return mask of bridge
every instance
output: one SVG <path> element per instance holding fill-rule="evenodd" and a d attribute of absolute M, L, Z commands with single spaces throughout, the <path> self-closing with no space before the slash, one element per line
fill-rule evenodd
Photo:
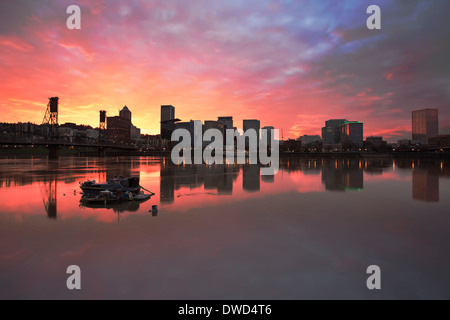
<path fill-rule="evenodd" d="M 59 135 L 58 112 L 58 102 L 59 98 L 54 97 L 49 100 L 42 124 L 40 128 L 39 132 L 26 132 L 22 131 L 6 132 L 0 132 L 0 145 L 19 146 L 41 146 L 46 147 L 49 151 L 49 158 L 58 158 L 58 152 L 60 148 L 69 147 L 79 148 L 83 147 L 90 148 L 97 148 L 99 156 L 105 156 L 106 149 L 120 150 L 125 151 L 134 151 L 139 150 L 137 146 L 125 143 L 110 141 L 106 138 L 106 111 L 100 111 L 100 118 L 99 135 L 97 139 L 89 137 L 78 137 Z"/>
<path fill-rule="evenodd" d="M 66 147 L 75 147 L 98 148 L 98 156 L 105 156 L 106 149 L 111 149 L 127 151 L 136 151 L 138 148 L 135 146 L 117 144 L 113 143 L 99 142 L 94 141 L 90 142 L 70 142 L 64 137 L 53 137 L 53 139 L 45 140 L 47 139 L 37 139 L 34 137 L 29 138 L 15 137 L 13 138 L 2 135 L 0 135 L 0 145 L 21 146 L 42 146 L 48 148 L 50 158 L 58 158 L 58 149 Z"/>

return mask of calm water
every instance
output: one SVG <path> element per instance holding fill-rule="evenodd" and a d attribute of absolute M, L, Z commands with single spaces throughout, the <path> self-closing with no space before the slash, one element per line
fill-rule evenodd
<path fill-rule="evenodd" d="M 450 163 L 440 161 L 372 159 L 282 159 L 280 171 L 274 176 L 261 178 L 258 166 L 196 166 L 174 167 L 168 159 L 150 158 L 63 158 L 52 161 L 44 159 L 0 159 L 0 298 L 134 298 L 157 299 L 220 299 L 391 298 L 450 298 Z M 139 176 L 142 186 L 157 194 L 144 203 L 123 203 L 117 206 L 92 208 L 80 205 L 79 182 L 88 179 L 104 181 L 117 175 Z M 66 287 L 66 267 L 73 264 L 80 266 L 82 274 L 82 291 L 69 291 Z M 366 286 L 366 268 L 370 265 L 380 265 L 382 274 L 382 291 L 369 291 Z M 157 216 L 148 212 L 155 203 L 160 208 Z"/>

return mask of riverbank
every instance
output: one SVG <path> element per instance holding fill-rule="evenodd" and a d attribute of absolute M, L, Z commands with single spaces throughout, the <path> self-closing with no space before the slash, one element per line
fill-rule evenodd
<path fill-rule="evenodd" d="M 450 152 L 417 152 L 407 151 L 403 152 L 395 151 L 390 152 L 379 153 L 357 152 L 324 152 L 318 153 L 296 152 L 290 152 L 280 153 L 280 158 L 292 157 L 313 158 L 431 158 L 446 159 L 450 158 Z M 0 148 L 0 157 L 4 158 L 5 157 L 47 157 L 49 153 L 47 148 L 43 147 L 28 147 L 14 148 L 10 147 L 8 148 Z M 135 157 L 144 156 L 171 157 L 171 151 L 106 151 L 104 156 L 131 156 Z M 62 148 L 58 150 L 58 155 L 61 157 L 75 157 L 79 156 L 84 157 L 98 157 L 98 151 L 90 150 L 81 150 L 66 148 Z"/>

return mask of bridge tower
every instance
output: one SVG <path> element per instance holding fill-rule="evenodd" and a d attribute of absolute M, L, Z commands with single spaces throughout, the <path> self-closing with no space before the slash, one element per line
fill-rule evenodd
<path fill-rule="evenodd" d="M 57 97 L 51 97 L 53 98 L 49 98 L 49 102 L 47 106 L 46 112 L 44 116 L 42 124 L 47 126 L 48 128 L 48 132 L 46 132 L 46 134 L 50 140 L 54 140 L 55 136 L 57 136 L 58 116 L 58 102 L 59 98 Z M 53 158 L 52 154 L 52 150 L 50 150 L 50 154 Z"/>
<path fill-rule="evenodd" d="M 99 131 L 99 135 L 98 142 L 101 143 L 106 143 L 107 138 L 106 127 L 106 116 L 107 112 L 104 110 L 100 110 L 100 118 Z M 99 147 L 98 150 L 98 156 L 100 157 L 104 157 L 105 155 L 105 150 L 103 147 Z"/>
<path fill-rule="evenodd" d="M 57 97 L 51 97 L 53 98 L 49 98 L 49 100 L 42 124 L 48 124 L 52 126 L 57 125 L 58 125 L 58 102 L 59 98 Z"/>
<path fill-rule="evenodd" d="M 106 128 L 106 113 L 108 113 L 104 110 L 101 110 L 100 113 L 100 124 L 99 126 L 100 130 L 105 130 Z"/>

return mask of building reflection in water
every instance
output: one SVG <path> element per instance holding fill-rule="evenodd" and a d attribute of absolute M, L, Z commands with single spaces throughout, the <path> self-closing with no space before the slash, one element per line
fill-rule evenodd
<path fill-rule="evenodd" d="M 260 166 L 258 165 L 247 165 L 243 167 L 243 189 L 248 192 L 256 192 L 260 190 L 260 179 L 261 181 Z"/>
<path fill-rule="evenodd" d="M 364 169 L 359 159 L 354 158 L 352 159 L 328 159 L 324 161 L 322 171 L 322 182 L 325 186 L 326 190 L 333 191 L 344 191 L 355 190 L 359 191 L 363 189 L 364 179 L 363 172 L 364 174 Z"/>
<path fill-rule="evenodd" d="M 428 202 L 439 202 L 439 174 L 432 169 L 414 167 L 412 174 L 412 187 L 413 199 Z"/>
<path fill-rule="evenodd" d="M 0 188 L 17 188 L 27 185 L 38 184 L 44 209 L 48 218 L 55 220 L 58 216 L 58 199 L 66 189 L 64 185 L 58 189 L 58 183 L 74 185 L 75 193 L 80 192 L 77 182 L 90 177 L 103 181 L 119 176 L 140 176 L 140 171 L 150 167 L 160 171 L 160 191 L 159 197 L 161 204 L 172 204 L 177 197 L 196 194 L 186 191 L 204 187 L 204 193 L 215 195 L 232 195 L 235 184 L 242 169 L 242 188 L 245 193 L 258 192 L 261 188 L 261 182 L 275 185 L 275 176 L 261 176 L 261 168 L 257 165 L 174 165 L 169 158 L 118 158 L 96 159 L 72 158 L 55 162 L 50 162 L 43 160 L 12 160 L 3 164 L 0 170 Z M 362 190 L 364 186 L 364 175 L 379 176 L 387 172 L 404 172 L 412 175 L 412 199 L 427 202 L 440 202 L 439 177 L 450 177 L 449 165 L 442 160 L 431 160 L 402 158 L 394 159 L 327 158 L 299 157 L 286 157 L 280 159 L 280 170 L 278 174 L 300 172 L 304 175 L 321 175 L 321 180 L 327 191 L 337 191 Z M 141 207 L 139 202 L 130 201 L 112 205 L 100 206 L 118 213 L 139 211 Z"/>
<path fill-rule="evenodd" d="M 266 183 L 274 183 L 275 179 L 275 175 L 261 175 L 261 181 L 265 182 Z"/>
<path fill-rule="evenodd" d="M 175 179 L 174 178 L 174 166 L 173 166 L 166 162 L 170 161 L 169 159 L 163 158 L 160 165 L 160 202 L 170 204 L 174 202 Z"/>
<path fill-rule="evenodd" d="M 214 195 L 232 195 L 233 191 L 233 185 L 239 173 L 239 167 L 232 165 L 198 165 L 186 164 L 175 166 L 170 159 L 161 159 L 160 166 L 160 202 L 170 204 L 174 202 L 176 196 L 183 196 L 175 191 L 184 188 L 195 189 L 203 186 L 205 191 L 215 191 Z"/>

